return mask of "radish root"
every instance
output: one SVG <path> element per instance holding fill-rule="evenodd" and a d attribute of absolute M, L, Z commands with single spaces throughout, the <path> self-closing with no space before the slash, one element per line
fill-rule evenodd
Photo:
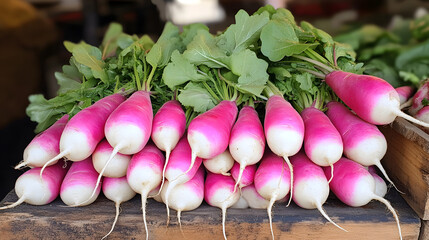
<path fill-rule="evenodd" d="M 111 228 L 109 232 L 103 237 L 100 239 L 102 240 L 109 236 L 113 231 L 118 219 L 120 211 L 120 202 L 115 202 L 115 206 L 116 212 L 115 218 Z"/>

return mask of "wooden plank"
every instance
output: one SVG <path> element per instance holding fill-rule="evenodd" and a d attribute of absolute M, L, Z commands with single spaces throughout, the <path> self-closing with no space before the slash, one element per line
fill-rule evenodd
<path fill-rule="evenodd" d="M 348 207 L 340 202 L 335 198 L 330 198 L 324 207 L 333 220 L 350 232 L 344 232 L 329 223 L 315 210 L 305 210 L 292 203 L 287 209 L 284 204 L 277 204 L 273 209 L 273 219 L 274 231 L 276 239 L 354 239 L 360 240 L 369 239 L 399 239 L 397 226 L 390 212 L 380 203 L 374 201 L 363 207 L 357 208 Z M 33 206 L 26 204 L 21 205 L 13 209 L 4 210 L 0 212 L 0 239 L 99 239 L 109 231 L 114 217 L 114 204 L 108 200 L 103 195 L 94 203 L 86 207 L 74 208 L 65 207 L 59 198 L 47 206 Z M 147 219 L 149 226 L 149 239 L 223 239 L 220 209 L 204 204 L 195 210 L 182 213 L 182 234 L 177 224 L 177 218 L 172 216 L 170 226 L 166 227 L 166 217 L 165 208 L 163 204 L 150 200 L 147 206 Z M 244 209 L 228 209 L 226 221 L 226 232 L 229 239 L 271 239 L 266 210 Z M 115 229 L 111 235 L 111 239 L 144 239 L 145 235 L 140 207 L 140 198 L 136 197 L 122 205 L 122 211 Z M 420 228 L 420 220 L 396 191 L 390 190 L 387 198 L 397 210 L 400 217 L 403 239 L 418 239 Z M 1 203 L 17 201 L 16 195 L 11 191 Z"/>
<path fill-rule="evenodd" d="M 405 193 L 403 196 L 409 205 L 415 210 L 419 217 L 425 220 L 429 220 L 429 158 L 429 135 L 416 126 L 401 118 L 397 118 L 391 126 L 384 126 L 380 128 L 387 140 L 388 144 L 387 152 L 382 162 L 389 176 L 399 189 Z"/>
<path fill-rule="evenodd" d="M 423 220 L 422 219 L 421 227 L 421 231 L 419 236 L 419 240 L 425 240 L 429 239 L 429 221 Z"/>

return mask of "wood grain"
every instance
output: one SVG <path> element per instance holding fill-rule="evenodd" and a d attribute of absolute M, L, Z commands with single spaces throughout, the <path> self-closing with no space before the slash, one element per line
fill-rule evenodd
<path fill-rule="evenodd" d="M 348 207 L 332 196 L 324 206 L 325 210 L 335 222 L 350 232 L 344 232 L 326 221 L 316 210 L 305 210 L 292 203 L 287 209 L 284 204 L 277 204 L 273 209 L 273 217 L 274 231 L 276 239 L 354 239 L 358 240 L 371 239 L 399 239 L 397 227 L 391 214 L 383 204 L 374 201 L 363 207 L 358 208 Z M 99 239 L 109 231 L 114 217 L 114 204 L 108 200 L 104 196 L 100 196 L 95 203 L 85 207 L 73 208 L 66 207 L 59 198 L 47 206 L 34 206 L 23 204 L 13 209 L 5 210 L 0 212 L 0 239 Z M 166 227 L 166 212 L 163 204 L 150 200 L 147 206 L 147 218 L 149 226 L 149 239 L 223 239 L 221 221 L 221 210 L 204 204 L 195 210 L 182 213 L 182 233 L 177 223 L 177 218 L 172 216 L 170 226 Z M 226 232 L 229 239 L 271 239 L 266 210 L 244 209 L 228 209 L 226 221 Z M 137 196 L 130 201 L 122 204 L 122 211 L 115 229 L 109 239 L 145 239 L 145 233 L 142 220 L 140 198 Z M 387 197 L 399 214 L 404 238 L 410 240 L 418 239 L 420 228 L 420 219 L 397 193 L 391 188 Z M 11 191 L 0 204 L 16 201 L 18 197 Z"/>
<path fill-rule="evenodd" d="M 429 220 L 429 135 L 416 126 L 401 118 L 397 118 L 391 126 L 384 126 L 380 128 L 387 140 L 388 144 L 387 152 L 382 162 L 389 176 L 398 188 L 405 193 L 403 197 L 411 207 L 415 210 L 419 217 L 425 220 Z"/>

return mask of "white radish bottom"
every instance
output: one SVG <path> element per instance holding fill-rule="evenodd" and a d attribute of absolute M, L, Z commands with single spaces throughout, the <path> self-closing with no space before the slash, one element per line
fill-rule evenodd
<path fill-rule="evenodd" d="M 234 159 L 228 150 L 227 150 L 222 153 L 212 158 L 203 160 L 203 163 L 206 169 L 211 172 L 228 176 L 229 175 L 228 171 L 230 171 L 234 164 Z"/>

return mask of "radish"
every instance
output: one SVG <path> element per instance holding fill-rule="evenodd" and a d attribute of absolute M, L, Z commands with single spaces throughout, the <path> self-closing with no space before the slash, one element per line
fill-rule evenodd
<path fill-rule="evenodd" d="M 170 160 L 167 165 L 165 172 L 165 176 L 169 182 L 169 184 L 165 191 L 165 196 L 163 200 L 166 205 L 167 215 L 167 226 L 169 223 L 169 216 L 170 218 L 169 209 L 169 200 L 170 192 L 178 185 L 183 184 L 188 181 L 192 179 L 197 172 L 202 162 L 201 158 L 197 157 L 193 165 L 191 161 L 192 153 L 191 148 L 187 140 L 186 133 L 179 141 L 175 148 L 173 150 L 170 156 Z"/>
<path fill-rule="evenodd" d="M 205 172 L 204 167 L 201 166 L 195 174 L 192 179 L 182 184 L 174 186 L 174 187 L 170 192 L 170 199 L 168 203 L 168 207 L 170 207 L 177 211 L 177 216 L 180 228 L 181 228 L 181 219 L 180 221 L 182 211 L 190 211 L 195 209 L 199 207 L 203 201 L 204 197 L 204 176 Z M 163 189 L 161 193 L 162 198 L 165 203 L 166 201 L 166 191 Z M 168 189 L 169 182 L 167 181 L 166 185 L 166 189 Z"/>
<path fill-rule="evenodd" d="M 299 114 L 292 106 L 292 105 L 281 96 L 277 95 L 271 95 L 266 104 L 266 108 L 264 126 L 265 134 L 268 146 L 273 153 L 284 158 L 287 164 L 290 172 L 287 176 L 290 181 L 291 192 L 288 204 L 289 206 L 293 193 L 293 168 L 288 158 L 296 154 L 300 150 L 303 143 L 304 135 L 304 122 Z M 273 158 L 270 153 L 270 158 Z"/>
<path fill-rule="evenodd" d="M 398 116 L 425 127 L 429 127 L 429 123 L 422 122 L 401 111 L 400 106 L 400 101 L 399 96 L 395 89 L 389 83 L 382 79 L 374 76 L 362 75 L 340 71 L 333 71 L 325 76 L 326 83 L 330 86 L 337 96 L 361 118 L 370 123 L 378 125 L 383 125 L 391 123 Z"/>
<path fill-rule="evenodd" d="M 106 168 L 103 174 L 103 176 L 111 178 L 119 178 L 125 176 L 129 162 L 132 156 L 119 153 L 117 153 Z M 102 140 L 97 146 L 92 156 L 93 165 L 97 172 L 100 173 L 108 160 L 113 150 L 113 149 L 107 141 L 108 140 Z"/>
<path fill-rule="evenodd" d="M 244 106 L 240 111 L 238 118 L 231 131 L 231 134 L 229 142 L 229 150 L 232 156 L 239 165 L 239 171 L 238 176 L 234 177 L 236 181 L 235 189 L 240 182 L 245 168 L 249 165 L 253 165 L 259 162 L 263 155 L 265 147 L 265 138 L 262 124 L 259 119 L 258 114 L 254 108 L 250 106 Z"/>
<path fill-rule="evenodd" d="M 253 183 L 256 170 L 257 170 L 257 165 L 255 164 L 251 165 L 247 165 L 243 170 L 241 170 L 242 166 L 237 162 L 236 162 L 231 169 L 231 174 L 234 179 L 236 182 L 236 186 L 238 185 L 240 188 L 245 187 Z"/>
<path fill-rule="evenodd" d="M 333 164 L 341 158 L 343 153 L 343 143 L 340 134 L 331 121 L 322 111 L 314 107 L 309 107 L 302 110 L 301 115 L 305 125 L 304 144 L 304 149 L 306 154 L 310 159 L 311 161 L 320 166 L 330 166 L 332 171 Z"/>
<path fill-rule="evenodd" d="M 384 180 L 377 174 L 376 169 L 374 166 L 369 166 L 368 169 L 369 172 L 373 177 L 375 181 L 375 194 L 381 197 L 384 197 L 387 193 L 387 186 Z"/>
<path fill-rule="evenodd" d="M 220 154 L 226 150 L 228 146 L 231 130 L 237 115 L 238 110 L 235 102 L 233 101 L 224 100 L 213 108 L 199 115 L 190 122 L 187 133 L 187 138 L 192 151 L 191 163 L 189 167 L 188 171 L 192 168 L 197 157 L 208 159 Z"/>
<path fill-rule="evenodd" d="M 390 179 L 382 166 L 381 161 L 387 150 L 387 142 L 384 136 L 376 126 L 365 121 L 356 116 L 341 103 L 332 101 L 327 104 L 328 109 L 326 113 L 329 118 L 342 136 L 344 147 L 344 154 L 350 159 L 364 166 L 376 165 L 380 170 L 388 181 L 397 189 L 393 182 Z"/>
<path fill-rule="evenodd" d="M 105 177 L 102 184 L 102 190 L 104 194 L 107 198 L 115 203 L 116 215 L 110 231 L 101 239 L 105 239 L 114 229 L 116 223 L 118 219 L 120 210 L 120 204 L 127 201 L 131 200 L 136 194 L 136 192 L 132 190 L 127 181 L 126 177 L 124 175 L 123 177 L 113 178 L 109 177 Z"/>
<path fill-rule="evenodd" d="M 272 237 L 274 240 L 274 235 L 272 225 L 272 216 L 271 212 L 274 202 L 283 198 L 288 194 L 291 187 L 291 183 L 290 176 L 291 172 L 289 169 L 289 165 L 280 157 L 267 150 L 266 150 L 264 155 L 256 172 L 254 179 L 254 183 L 256 190 L 261 196 L 270 201 L 267 210 L 269 218 L 270 228 Z"/>
<path fill-rule="evenodd" d="M 353 207 L 358 207 L 366 205 L 372 200 L 377 200 L 386 205 L 395 218 L 398 227 L 400 239 L 402 239 L 401 229 L 398 216 L 395 210 L 387 200 L 375 194 L 375 181 L 372 175 L 360 164 L 346 158 L 342 158 L 334 164 L 334 176 L 329 185 L 334 194 L 344 203 Z M 327 178 L 330 178 L 331 173 L 329 169 L 324 168 L 324 171 Z"/>
<path fill-rule="evenodd" d="M 71 206 L 83 206 L 88 205 L 94 202 L 98 196 L 101 190 L 101 186 L 96 188 L 96 193 L 91 197 L 92 193 L 97 181 L 98 174 L 94 168 L 92 163 L 92 159 L 89 157 L 82 161 L 73 162 L 63 181 L 61 185 L 60 196 L 62 200 L 66 205 Z"/>
<path fill-rule="evenodd" d="M 94 151 L 97 145 L 104 137 L 104 126 L 108 117 L 125 99 L 121 94 L 114 94 L 103 98 L 96 102 L 92 105 L 82 110 L 72 117 L 66 125 L 61 135 L 60 142 L 60 153 L 45 164 L 42 168 L 40 175 L 42 175 L 44 168 L 64 157 L 69 160 L 74 161 L 81 161 L 87 159 Z"/>
<path fill-rule="evenodd" d="M 61 135 L 68 120 L 68 115 L 66 114 L 58 120 L 51 126 L 47 129 L 33 138 L 33 139 L 27 146 L 24 150 L 23 155 L 23 160 L 14 169 L 19 169 L 25 166 L 32 167 L 43 167 L 49 160 L 53 158 L 60 153 L 59 143 Z"/>
<path fill-rule="evenodd" d="M 226 214 L 226 210 L 233 205 L 239 200 L 240 196 L 239 191 L 234 191 L 235 185 L 235 180 L 230 176 L 226 176 L 219 174 L 212 173 L 208 172 L 205 182 L 204 197 L 205 201 L 211 206 L 217 207 L 222 210 L 222 223 L 223 233 L 224 239 L 227 239 L 226 234 L 225 226 Z"/>
<path fill-rule="evenodd" d="M 412 104 L 408 110 L 408 111 L 411 115 L 415 115 L 420 109 L 424 107 L 423 102 L 421 102 L 425 99 L 429 99 L 429 81 L 425 81 L 423 85 L 422 84 L 414 95 L 412 99 Z"/>
<path fill-rule="evenodd" d="M 230 171 L 233 166 L 235 161 L 230 152 L 227 148 L 224 152 L 209 159 L 202 159 L 202 161 L 206 169 L 211 172 L 214 173 L 225 175 L 230 175 L 229 171 Z"/>
<path fill-rule="evenodd" d="M 261 196 L 256 190 L 256 189 L 254 184 L 251 184 L 247 186 L 242 188 L 241 191 L 242 196 L 247 202 L 250 208 L 257 209 L 266 209 L 270 206 L 270 201 Z"/>
<path fill-rule="evenodd" d="M 402 86 L 400 87 L 395 88 L 395 89 L 398 94 L 400 101 L 400 107 L 401 109 L 409 106 L 412 104 L 412 97 L 415 91 L 414 87 L 410 86 Z"/>
<path fill-rule="evenodd" d="M 425 106 L 419 110 L 416 114 L 415 117 L 420 120 L 424 122 L 429 123 L 429 106 Z"/>
<path fill-rule="evenodd" d="M 324 210 L 322 206 L 326 201 L 329 195 L 329 184 L 327 179 L 322 168 L 310 160 L 305 154 L 301 152 L 291 157 L 291 162 L 293 166 L 295 174 L 294 188 L 293 199 L 296 204 L 301 207 L 307 209 L 318 209 L 321 214 L 331 223 L 342 230 L 347 232 L 346 230 L 339 226 L 334 222 L 329 217 Z"/>
<path fill-rule="evenodd" d="M 161 192 L 163 186 L 166 166 L 168 163 L 170 154 L 177 144 L 179 140 L 183 135 L 185 131 L 186 127 L 186 118 L 185 113 L 182 108 L 180 104 L 177 100 L 170 100 L 162 105 L 161 107 L 155 115 L 153 119 L 152 130 L 151 137 L 156 146 L 161 150 L 166 152 L 166 159 L 162 175 L 162 181 L 160 189 Z"/>
<path fill-rule="evenodd" d="M 47 167 L 46 166 L 45 173 L 41 179 L 40 174 L 41 168 L 39 167 L 33 168 L 28 170 L 18 177 L 15 184 L 15 192 L 19 199 L 15 203 L 6 206 L 0 207 L 0 210 L 12 208 L 17 206 L 25 202 L 29 204 L 36 205 L 44 205 L 48 204 L 57 198 L 59 194 L 60 190 L 61 183 L 68 169 L 61 161 L 55 164 Z"/>
<path fill-rule="evenodd" d="M 161 184 L 162 172 L 165 161 L 164 155 L 157 147 L 152 144 L 147 144 L 141 151 L 133 155 L 127 169 L 127 175 L 126 175 L 128 183 L 133 190 L 141 195 L 143 220 L 146 233 L 146 239 L 148 239 L 149 235 L 148 229 L 146 221 L 146 204 L 148 195 L 152 190 L 157 188 Z"/>

